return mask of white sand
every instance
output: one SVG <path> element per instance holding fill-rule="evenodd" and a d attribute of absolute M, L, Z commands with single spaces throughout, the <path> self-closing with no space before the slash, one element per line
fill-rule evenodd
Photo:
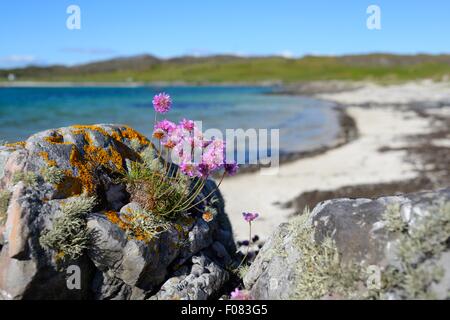
<path fill-rule="evenodd" d="M 278 174 L 273 176 L 262 175 L 258 172 L 240 175 L 226 180 L 222 183 L 221 190 L 226 200 L 226 210 L 232 223 L 236 239 L 241 240 L 248 238 L 248 227 L 242 218 L 242 211 L 259 212 L 261 216 L 253 225 L 254 234 L 258 234 L 263 239 L 267 238 L 279 224 L 288 220 L 294 209 L 282 209 L 278 203 L 284 203 L 307 191 L 318 190 L 332 190 L 343 186 L 387 182 L 411 179 L 417 176 L 414 163 L 406 162 L 406 153 L 402 151 L 379 152 L 379 147 L 398 147 L 407 145 L 406 136 L 430 131 L 429 120 L 419 117 L 411 111 L 403 111 L 398 108 L 386 106 L 382 108 L 351 107 L 346 110 L 356 121 L 360 134 L 358 139 L 342 147 L 311 158 L 301 159 L 281 166 Z M 450 98 L 449 84 L 436 84 L 427 82 L 422 84 L 414 83 L 401 86 L 381 87 L 373 85 L 354 91 L 323 96 L 323 98 L 349 104 L 362 104 L 373 100 L 380 104 L 403 103 L 425 99 L 433 101 Z"/>
<path fill-rule="evenodd" d="M 432 101 L 448 101 L 450 105 L 450 82 L 441 82 L 437 83 L 429 80 L 421 80 L 423 81 L 410 82 L 405 84 L 385 86 L 382 86 L 374 84 L 367 84 L 363 87 L 354 91 L 349 91 L 333 94 L 322 94 L 318 96 L 324 99 L 338 102 L 346 105 L 353 104 L 375 103 L 380 104 L 402 104 L 415 102 Z"/>

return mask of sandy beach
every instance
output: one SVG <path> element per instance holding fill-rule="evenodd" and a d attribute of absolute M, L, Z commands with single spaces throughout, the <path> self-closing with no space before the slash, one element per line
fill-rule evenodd
<path fill-rule="evenodd" d="M 346 107 L 347 114 L 355 120 L 359 133 L 358 138 L 338 148 L 330 150 L 315 156 L 297 160 L 281 165 L 278 174 L 271 176 L 262 175 L 258 172 L 242 174 L 224 181 L 221 187 L 226 203 L 226 209 L 231 220 L 236 239 L 243 240 L 247 237 L 248 227 L 242 218 L 242 211 L 259 212 L 262 217 L 253 224 L 254 233 L 262 239 L 267 238 L 279 224 L 286 221 L 300 209 L 293 206 L 289 207 L 285 205 L 304 193 L 316 190 L 322 191 L 333 190 L 348 186 L 371 185 L 418 179 L 427 167 L 422 158 L 411 156 L 408 150 L 414 147 L 418 142 L 417 136 L 431 136 L 438 127 L 437 121 L 449 120 L 450 114 L 450 84 L 422 81 L 399 85 L 383 86 L 372 84 L 365 85 L 355 90 L 333 93 L 318 94 L 317 97 L 339 103 Z M 449 136 L 441 135 L 430 141 L 435 147 L 447 150 L 450 144 Z"/>

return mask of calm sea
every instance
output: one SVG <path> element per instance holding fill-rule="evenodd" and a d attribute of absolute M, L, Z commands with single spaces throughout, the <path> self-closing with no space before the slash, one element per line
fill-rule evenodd
<path fill-rule="evenodd" d="M 184 117 L 203 121 L 203 128 L 234 129 L 240 128 L 244 129 L 255 128 L 280 129 L 280 149 L 287 152 L 310 149 L 328 142 L 336 136 L 338 129 L 337 116 L 330 103 L 310 98 L 267 94 L 274 88 L 248 87 L 179 87 L 127 87 L 123 88 L 109 87 L 16 88 L 0 88 L 0 140 L 13 142 L 26 139 L 30 135 L 42 130 L 77 124 L 117 123 L 130 125 L 147 136 L 151 134 L 154 116 L 151 101 L 154 94 L 161 91 L 169 93 L 173 99 L 173 107 L 167 118 L 177 121 Z"/>

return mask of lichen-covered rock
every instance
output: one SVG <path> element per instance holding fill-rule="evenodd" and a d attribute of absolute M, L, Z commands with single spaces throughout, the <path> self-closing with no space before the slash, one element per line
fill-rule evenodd
<path fill-rule="evenodd" d="M 224 210 L 223 199 L 218 191 L 214 192 L 214 204 L 209 200 L 198 205 L 196 210 L 164 225 L 155 237 L 147 237 L 130 233 L 129 228 L 122 218 L 124 214 L 141 210 L 138 204 L 131 202 L 125 186 L 118 178 L 127 168 L 126 161 L 140 161 L 140 152 L 152 145 L 145 137 L 127 126 L 107 125 L 75 126 L 45 131 L 35 134 L 25 141 L 0 147 L 0 189 L 6 200 L 4 221 L 0 219 L 0 299 L 147 299 L 155 295 L 163 299 L 183 298 L 206 299 L 214 296 L 228 277 L 227 265 L 233 263 L 234 243 L 230 224 Z M 68 232 L 74 232 L 74 252 L 50 249 L 46 244 L 58 241 L 63 235 L 49 233 L 64 213 L 74 215 L 73 222 L 76 226 L 85 224 L 86 233 L 80 233 L 66 225 Z M 196 263 L 202 267 L 201 271 L 196 273 L 196 284 L 187 292 L 173 291 L 168 284 L 175 279 L 189 276 Z M 70 277 L 68 267 L 72 265 L 78 266 L 80 271 L 80 287 L 75 289 L 67 285 Z M 207 222 L 202 219 L 201 210 L 205 204 L 216 209 L 219 214 L 211 221 Z M 215 183 L 209 180 L 201 194 L 208 195 L 215 187 Z M 87 196 L 95 196 L 96 202 L 90 208 Z M 81 217 L 75 216 L 74 207 L 83 210 Z M 89 246 L 84 241 L 85 235 L 89 235 Z M 211 288 L 205 289 L 204 283 L 211 284 Z M 164 284 L 164 294 L 158 294 Z"/>
<path fill-rule="evenodd" d="M 228 273 L 218 264 L 203 254 L 191 257 L 191 263 L 189 266 L 185 266 L 176 271 L 173 277 L 166 281 L 156 295 L 149 298 L 152 300 L 182 299 L 185 300 L 204 300 L 213 297 L 217 298 L 217 294 L 228 279 Z"/>
<path fill-rule="evenodd" d="M 316 206 L 300 224 L 298 218 L 290 223 L 281 225 L 263 247 L 244 278 L 244 283 L 254 299 L 356 299 L 360 298 L 399 299 L 448 298 L 450 287 L 449 239 L 450 235 L 450 188 L 431 192 L 424 192 L 401 196 L 383 197 L 375 200 L 365 199 L 338 199 L 325 201 Z"/>

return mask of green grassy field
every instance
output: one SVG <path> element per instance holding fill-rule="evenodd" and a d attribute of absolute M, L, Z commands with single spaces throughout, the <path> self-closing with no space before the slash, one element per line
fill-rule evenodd
<path fill-rule="evenodd" d="M 369 55 L 330 57 L 318 57 L 310 56 L 299 59 L 288 59 L 277 57 L 243 58 L 228 56 L 220 56 L 204 58 L 196 58 L 188 57 L 166 60 L 162 60 L 149 56 L 119 59 L 71 67 L 56 66 L 52 67 L 30 67 L 22 69 L 8 70 L 0 70 L 0 78 L 5 82 L 9 73 L 15 74 L 17 80 L 26 81 L 62 81 L 85 82 L 123 82 L 127 81 L 148 82 L 175 82 L 180 81 L 190 83 L 258 83 L 268 81 L 275 81 L 287 83 L 322 80 L 351 80 L 355 81 L 366 80 L 386 82 L 402 81 L 427 78 L 439 80 L 450 75 L 450 55 L 435 56 L 429 55 L 403 56 L 393 55 L 374 54 Z"/>

